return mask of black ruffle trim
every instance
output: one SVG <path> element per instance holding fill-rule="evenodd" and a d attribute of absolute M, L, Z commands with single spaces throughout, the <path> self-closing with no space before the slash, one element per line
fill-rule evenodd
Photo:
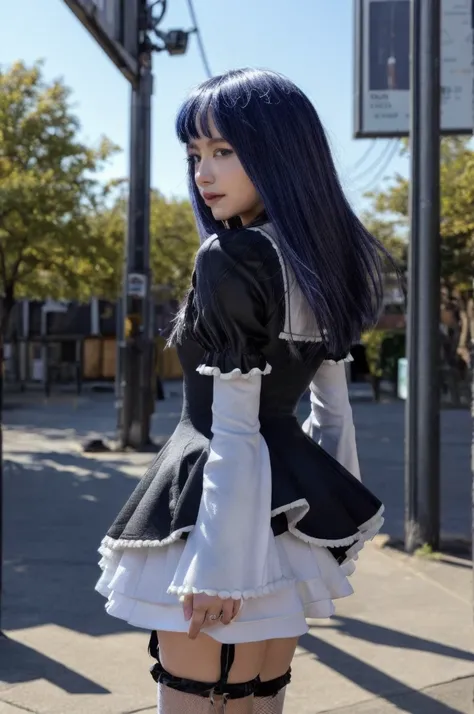
<path fill-rule="evenodd" d="M 239 353 L 235 351 L 227 350 L 219 352 L 206 352 L 202 362 L 196 370 L 202 374 L 225 376 L 235 374 L 242 375 L 263 374 L 261 375 L 269 374 L 271 370 L 270 366 L 263 355 L 258 353 Z"/>

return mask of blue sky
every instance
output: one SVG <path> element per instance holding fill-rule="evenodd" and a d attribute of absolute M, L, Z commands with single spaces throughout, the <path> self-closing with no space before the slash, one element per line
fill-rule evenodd
<path fill-rule="evenodd" d="M 359 180 L 357 175 L 374 163 L 386 144 L 386 140 L 379 140 L 365 163 L 354 171 L 354 166 L 371 142 L 352 139 L 353 57 L 352 0 L 195 0 L 195 7 L 212 71 L 216 74 L 240 66 L 267 67 L 285 73 L 306 92 L 315 105 L 327 130 L 340 174 L 350 200 L 359 208 L 363 205 L 361 192 L 375 173 L 375 168 Z M 20 0 L 0 3 L 0 62 L 4 67 L 19 58 L 29 63 L 44 57 L 46 77 L 61 77 L 73 90 L 74 109 L 80 119 L 84 137 L 94 143 L 103 133 L 123 148 L 123 152 L 113 160 L 106 172 L 107 177 L 124 176 L 128 170 L 129 101 L 130 90 L 127 82 L 82 26 L 62 0 Z M 153 101 L 152 184 L 168 196 L 182 196 L 186 194 L 184 153 L 174 135 L 174 117 L 180 102 L 190 88 L 206 78 L 197 47 L 196 39 L 192 37 L 187 56 L 170 58 L 164 51 L 154 57 L 155 92 Z M 168 11 L 161 25 L 163 29 L 191 26 L 186 0 L 168 0 Z M 387 172 L 405 171 L 405 160 L 395 158 Z"/>

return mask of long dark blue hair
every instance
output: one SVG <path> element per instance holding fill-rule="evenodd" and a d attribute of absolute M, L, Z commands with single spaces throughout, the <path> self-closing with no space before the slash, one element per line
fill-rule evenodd
<path fill-rule="evenodd" d="M 263 200 L 266 214 L 276 229 L 280 249 L 316 318 L 321 333 L 330 353 L 337 355 L 344 353 L 360 336 L 362 331 L 376 324 L 382 302 L 382 246 L 363 226 L 346 199 L 339 181 L 326 135 L 316 110 L 303 92 L 287 78 L 273 71 L 254 69 L 238 69 L 210 79 L 195 89 L 181 107 L 177 119 L 177 133 L 181 142 L 186 143 L 199 137 L 199 132 L 210 138 L 209 116 L 213 120 L 220 134 L 234 149 L 245 171 Z M 200 195 L 194 180 L 194 166 L 189 167 L 189 190 L 201 239 L 224 229 L 223 222 L 216 221 Z"/>

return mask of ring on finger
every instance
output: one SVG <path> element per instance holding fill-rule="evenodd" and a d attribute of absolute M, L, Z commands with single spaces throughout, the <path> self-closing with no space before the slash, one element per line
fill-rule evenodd
<path fill-rule="evenodd" d="M 217 615 L 213 614 L 209 614 L 208 613 L 207 618 L 212 621 L 216 621 L 222 618 L 223 614 L 223 611 L 221 611 L 220 614 Z"/>

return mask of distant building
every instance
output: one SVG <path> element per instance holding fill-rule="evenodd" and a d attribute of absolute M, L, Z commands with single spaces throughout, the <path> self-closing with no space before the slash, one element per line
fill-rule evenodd
<path fill-rule="evenodd" d="M 13 309 L 5 342 L 5 379 L 7 383 L 15 383 L 23 387 L 32 382 L 69 383 L 88 381 L 112 381 L 115 377 L 117 358 L 117 336 L 118 318 L 117 303 L 93 298 L 89 303 L 24 300 L 18 301 Z M 173 350 L 163 356 L 163 342 L 160 333 L 169 323 L 176 311 L 178 304 L 174 301 L 169 301 L 165 304 L 155 304 L 153 315 L 153 330 L 156 339 L 157 371 L 163 371 L 162 378 L 173 378 L 181 375 Z"/>

